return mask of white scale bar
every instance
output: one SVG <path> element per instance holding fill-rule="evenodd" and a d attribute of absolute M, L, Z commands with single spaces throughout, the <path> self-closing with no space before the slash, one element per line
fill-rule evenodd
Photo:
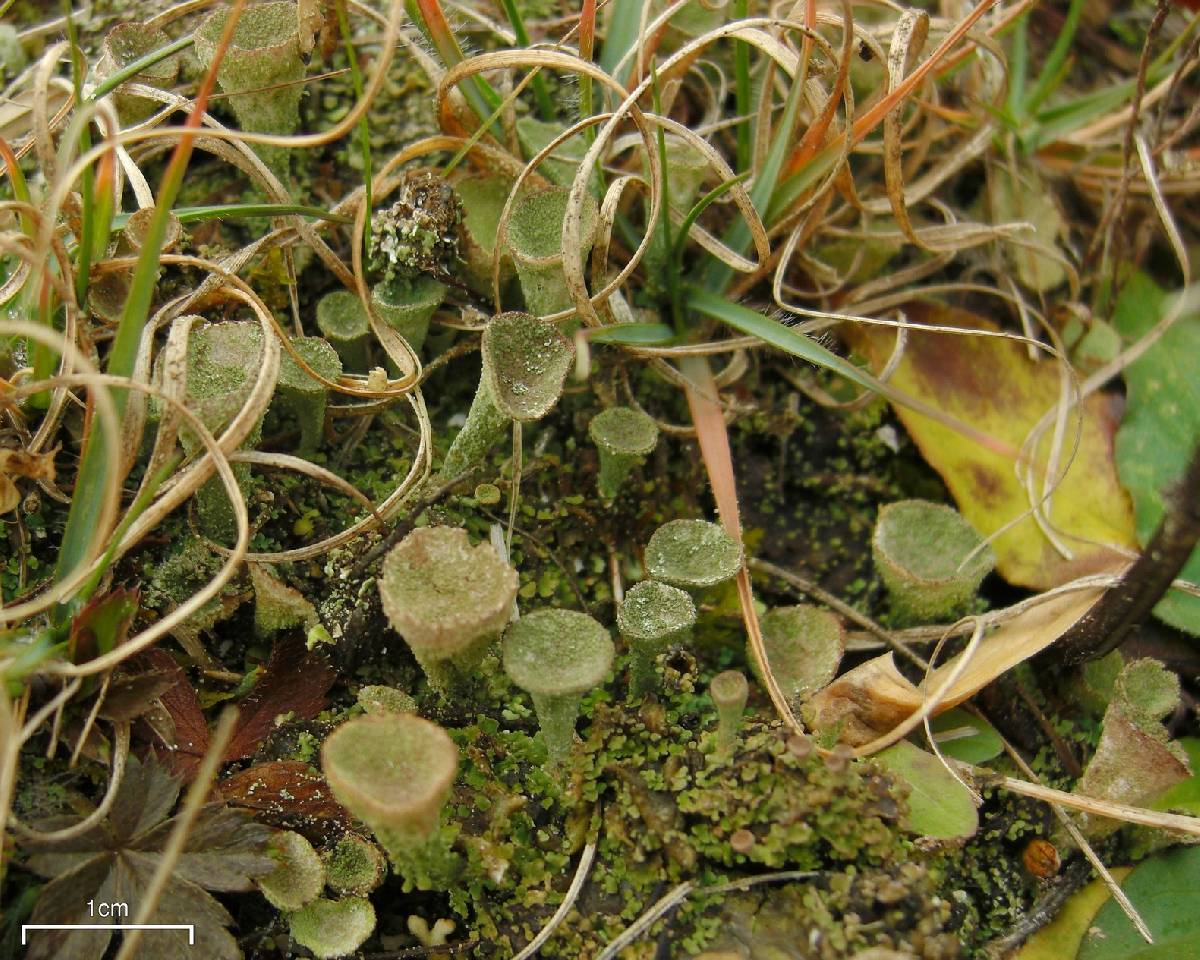
<path fill-rule="evenodd" d="M 74 929 L 97 930 L 129 930 L 133 929 L 148 930 L 188 930 L 188 945 L 194 945 L 195 924 L 23 924 L 21 944 L 27 944 L 27 931 L 34 930 L 69 930 Z"/>

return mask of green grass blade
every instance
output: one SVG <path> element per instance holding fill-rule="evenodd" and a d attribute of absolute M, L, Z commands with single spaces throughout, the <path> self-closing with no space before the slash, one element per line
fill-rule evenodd
<path fill-rule="evenodd" d="M 615 75 L 616 66 L 637 44 L 643 6 L 650 0 L 613 0 L 608 6 L 607 30 L 601 50 L 600 63 L 602 68 L 620 82 L 624 82 L 624 77 Z M 633 66 L 632 62 L 626 67 L 626 71 L 631 70 Z"/>
<path fill-rule="evenodd" d="M 791 355 L 830 370 L 861 386 L 875 391 L 883 385 L 870 374 L 833 353 L 808 336 L 799 333 L 791 328 L 752 309 L 733 302 L 708 290 L 692 287 L 688 292 L 687 305 L 690 309 L 718 320 L 745 334 L 755 336 L 767 343 Z"/>
<path fill-rule="evenodd" d="M 1064 23 L 1042 68 L 1036 85 L 1025 100 L 1024 107 L 1026 112 L 1030 114 L 1035 113 L 1042 103 L 1051 95 L 1063 78 L 1071 45 L 1075 36 L 1085 4 L 1085 0 L 1071 0 Z"/>
<path fill-rule="evenodd" d="M 539 114 L 544 121 L 551 122 L 557 117 L 554 105 L 544 78 L 539 72 L 531 81 L 533 91 Z M 528 47 L 530 43 L 530 38 L 519 9 L 514 0 L 501 0 L 501 4 L 512 28 L 518 44 L 523 47 Z"/>
<path fill-rule="evenodd" d="M 736 128 L 736 170 L 740 172 L 749 172 L 752 154 L 752 128 L 750 117 L 752 106 L 750 68 L 750 45 L 740 40 L 734 40 L 734 49 L 735 106 L 739 117 L 743 118 Z M 749 0 L 733 0 L 733 19 L 739 20 L 748 18 Z"/>
<path fill-rule="evenodd" d="M 107 94 L 148 67 L 192 45 L 194 38 L 190 33 L 167 45 L 149 53 L 116 72 L 99 83 L 94 90 L 90 99 L 94 102 Z"/>
<path fill-rule="evenodd" d="M 363 166 L 365 214 L 364 247 L 369 247 L 372 230 L 371 220 L 373 203 L 373 177 L 368 114 L 364 114 L 358 125 L 359 144 Z M 338 0 L 336 5 L 339 27 L 343 42 L 345 52 L 350 68 L 356 102 L 363 99 L 363 83 L 346 9 L 345 0 Z M 364 248 L 364 256 L 369 252 Z"/>
<path fill-rule="evenodd" d="M 640 345 L 665 345 L 675 340 L 675 333 L 668 325 L 657 323 L 623 323 L 588 329 L 587 340 L 592 343 L 614 344 L 635 346 Z"/>

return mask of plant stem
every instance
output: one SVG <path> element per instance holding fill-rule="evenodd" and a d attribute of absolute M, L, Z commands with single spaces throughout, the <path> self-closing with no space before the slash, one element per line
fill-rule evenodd
<path fill-rule="evenodd" d="M 1147 618 L 1190 557 L 1200 537 L 1200 444 L 1193 451 L 1187 466 L 1171 495 L 1166 498 L 1166 511 L 1155 532 L 1140 556 L 1117 584 L 1108 590 L 1049 650 L 1045 656 L 1056 663 L 1074 665 L 1103 657 L 1121 644 L 1132 628 Z"/>

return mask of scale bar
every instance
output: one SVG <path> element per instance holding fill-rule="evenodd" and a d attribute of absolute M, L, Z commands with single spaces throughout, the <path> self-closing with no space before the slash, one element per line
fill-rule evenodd
<path fill-rule="evenodd" d="M 27 932 L 31 930 L 70 930 L 74 929 L 91 930 L 188 930 L 188 945 L 194 945 L 195 924 L 130 924 L 22 924 L 21 945 L 27 944 Z"/>

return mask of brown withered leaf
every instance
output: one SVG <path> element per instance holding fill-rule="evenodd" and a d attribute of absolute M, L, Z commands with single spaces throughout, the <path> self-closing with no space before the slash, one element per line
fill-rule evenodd
<path fill-rule="evenodd" d="M 221 780 L 217 787 L 220 796 L 230 805 L 252 809 L 263 819 L 280 826 L 295 830 L 314 840 L 322 840 L 342 832 L 351 825 L 353 818 L 333 797 L 324 778 L 306 763 L 299 761 L 274 761 L 255 765 Z"/>
<path fill-rule="evenodd" d="M 160 746 L 159 755 L 172 772 L 186 780 L 191 780 L 209 745 L 209 731 L 196 693 L 182 668 L 164 651 L 152 647 L 135 658 L 135 662 L 144 669 L 159 671 L 171 678 L 173 682 L 159 694 L 156 707 L 149 712 L 145 718 Z"/>
<path fill-rule="evenodd" d="M 1078 794 L 1112 802 L 1138 806 L 1146 805 L 1191 775 L 1187 755 L 1180 745 L 1169 740 L 1166 729 L 1152 717 L 1140 716 L 1126 703 L 1114 700 L 1106 710 L 1100 741 L 1075 789 Z M 1080 824 L 1089 837 L 1096 838 L 1108 835 L 1120 827 L 1119 821 L 1085 816 Z"/>
<path fill-rule="evenodd" d="M 224 756 L 225 760 L 248 759 L 277 726 L 277 717 L 286 716 L 298 720 L 309 720 L 322 710 L 326 703 L 325 696 L 336 678 L 336 673 L 324 657 L 307 649 L 302 641 L 293 634 L 275 642 L 270 656 L 257 681 L 239 705 L 239 720 Z"/>
<path fill-rule="evenodd" d="M 42 891 L 29 921 L 38 924 L 89 923 L 88 901 L 122 902 L 137 906 L 142 900 L 176 821 L 167 818 L 178 797 L 180 783 L 152 756 L 144 763 L 130 756 L 108 820 L 82 835 L 60 843 L 26 842 L 29 869 L 51 880 Z M 187 839 L 150 922 L 195 924 L 195 944 L 189 946 L 185 931 L 157 931 L 148 935 L 142 953 L 160 960 L 201 956 L 215 960 L 235 960 L 242 955 L 227 928 L 234 920 L 206 890 L 241 891 L 253 889 L 253 879 L 269 872 L 276 866 L 264 849 L 271 830 L 252 821 L 246 812 L 211 803 L 202 809 Z M 29 946 L 28 960 L 100 960 L 109 945 L 111 930 L 41 930 Z M 43 830 L 56 830 L 77 823 L 80 817 L 57 817 L 34 825 Z"/>
<path fill-rule="evenodd" d="M 326 706 L 325 696 L 336 678 L 336 672 L 324 657 L 307 649 L 301 640 L 291 637 L 276 641 L 268 660 L 250 691 L 238 704 L 239 714 L 237 725 L 222 759 L 226 762 L 250 757 L 274 730 L 280 717 L 296 720 L 309 720 Z M 184 672 L 169 655 L 154 648 L 141 655 L 138 662 L 142 668 L 162 670 L 174 680 L 158 697 L 159 708 L 148 712 L 146 719 L 160 745 L 164 760 L 173 772 L 187 780 L 191 778 L 208 748 L 209 733 L 197 694 Z"/>
<path fill-rule="evenodd" d="M 933 671 L 919 688 L 898 672 L 890 652 L 850 670 L 808 701 L 803 710 L 805 720 L 819 731 L 840 728 L 840 741 L 858 747 L 889 731 L 923 706 L 927 692 L 937 692 L 958 665 L 960 657 L 953 658 Z M 1088 611 L 1102 593 L 1098 588 L 1065 593 L 1025 610 L 1000 625 L 979 644 L 963 673 L 938 701 L 934 715 L 962 703 L 1011 668 L 1045 649 Z"/>

